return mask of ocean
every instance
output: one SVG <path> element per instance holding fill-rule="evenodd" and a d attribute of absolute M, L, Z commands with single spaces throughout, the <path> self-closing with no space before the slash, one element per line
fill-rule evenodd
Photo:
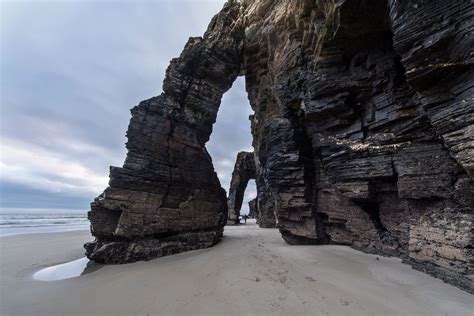
<path fill-rule="evenodd" d="M 5 236 L 22 234 L 39 233 L 59 232 L 77 230 L 89 230 L 89 222 L 87 218 L 87 212 L 80 210 L 48 209 L 8 209 L 0 208 L 0 236 Z"/>

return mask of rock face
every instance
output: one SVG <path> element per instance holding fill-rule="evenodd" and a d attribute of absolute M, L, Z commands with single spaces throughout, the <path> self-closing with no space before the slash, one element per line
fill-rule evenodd
<path fill-rule="evenodd" d="M 232 176 L 228 197 L 228 218 L 227 225 L 235 225 L 240 223 L 239 218 L 244 196 L 245 190 L 250 179 L 255 179 L 256 175 L 256 171 L 253 152 L 240 152 L 237 156 Z"/>
<path fill-rule="evenodd" d="M 221 238 L 227 218 L 227 205 L 225 192 L 221 187 L 205 145 L 210 137 L 222 96 L 230 87 L 240 73 L 243 42 L 243 29 L 235 23 L 241 7 L 237 4 L 229 3 L 212 21 L 203 38 L 190 38 L 180 57 L 171 61 L 163 85 L 163 93 L 159 96 L 142 102 L 132 110 L 132 117 L 127 134 L 128 140 L 127 145 L 128 153 L 123 168 L 111 167 L 109 187 L 91 204 L 89 215 L 92 234 L 96 237 L 95 241 L 85 245 L 87 256 L 92 260 L 108 263 L 120 263 L 137 261 L 184 251 L 213 246 Z"/>
<path fill-rule="evenodd" d="M 257 210 L 257 200 L 256 198 L 248 202 L 249 210 L 249 217 L 256 218 L 257 218 L 258 215 Z"/>
<path fill-rule="evenodd" d="M 256 179 L 256 169 L 254 153 L 248 152 L 240 152 L 237 156 L 229 190 L 228 199 L 228 206 L 229 212 L 227 225 L 235 225 L 239 223 L 239 217 L 244 197 L 244 193 L 250 179 Z M 249 215 L 256 217 L 258 225 L 263 228 L 274 228 L 276 224 L 274 212 L 270 212 L 274 208 L 259 210 L 258 199 L 256 199 L 249 202 L 249 208 L 251 212 Z"/>
<path fill-rule="evenodd" d="M 367 252 L 398 256 L 413 266 L 474 293 L 474 198 L 474 129 L 473 20 L 474 4 L 463 0 L 344 0 L 338 1 L 300 0 L 245 0 L 240 3 L 230 0 L 212 22 L 204 37 L 189 40 L 180 58 L 173 60 L 167 72 L 162 95 L 142 103 L 134 109 L 128 133 L 128 156 L 123 168 L 112 168 L 109 187 L 93 204 L 89 215 L 96 241 L 86 246 L 88 256 L 94 260 L 108 262 L 129 262 L 212 245 L 220 239 L 227 212 L 224 195 L 204 146 L 210 135 L 222 95 L 238 75 L 245 75 L 248 95 L 254 114 L 251 119 L 253 140 L 258 213 L 274 214 L 282 237 L 290 244 L 344 244 Z"/>

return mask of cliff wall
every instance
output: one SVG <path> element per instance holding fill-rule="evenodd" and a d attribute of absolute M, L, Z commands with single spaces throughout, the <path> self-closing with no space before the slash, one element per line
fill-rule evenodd
<path fill-rule="evenodd" d="M 255 114 L 251 117 L 257 190 L 256 210 L 274 215 L 283 238 L 290 244 L 344 244 L 367 252 L 398 256 L 413 266 L 473 293 L 474 146 L 473 45 L 474 6 L 470 1 L 412 0 L 244 0 L 230 1 L 212 21 L 204 37 L 190 39 L 181 56 L 171 62 L 163 87 L 164 93 L 134 107 L 128 133 L 128 154 L 123 168 L 111 168 L 109 187 L 93 202 L 89 216 L 96 241 L 85 246 L 90 259 L 106 262 L 130 262 L 213 245 L 220 239 L 227 217 L 226 197 L 213 170 L 212 162 L 205 148 L 223 95 L 238 75 L 245 76 L 249 102 Z"/>

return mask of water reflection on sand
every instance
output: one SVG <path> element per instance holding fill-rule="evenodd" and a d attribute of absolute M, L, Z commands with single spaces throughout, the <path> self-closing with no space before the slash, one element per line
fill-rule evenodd
<path fill-rule="evenodd" d="M 93 272 L 101 268 L 103 265 L 94 262 L 85 257 L 69 262 L 45 268 L 36 272 L 33 276 L 34 279 L 42 281 L 55 281 L 73 278 L 89 273 Z"/>

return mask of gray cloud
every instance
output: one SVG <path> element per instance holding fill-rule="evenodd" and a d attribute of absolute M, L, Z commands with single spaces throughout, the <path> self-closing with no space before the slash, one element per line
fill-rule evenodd
<path fill-rule="evenodd" d="M 63 1 L 0 1 L 1 23 L 1 78 L 0 141 L 1 207 L 62 208 L 88 208 L 88 202 L 107 185 L 108 165 L 121 165 L 125 156 L 125 133 L 130 117 L 129 109 L 142 100 L 161 93 L 161 85 L 169 60 L 179 55 L 189 36 L 202 36 L 210 19 L 222 6 L 225 0 L 207 1 L 200 0 L 190 1 Z M 244 89 L 244 83 L 240 79 L 225 96 L 211 140 L 208 147 L 223 185 L 227 190 L 237 151 L 251 149 L 250 127 L 247 117 L 251 112 Z M 253 186 L 247 193 L 248 197 L 254 194 Z"/>

